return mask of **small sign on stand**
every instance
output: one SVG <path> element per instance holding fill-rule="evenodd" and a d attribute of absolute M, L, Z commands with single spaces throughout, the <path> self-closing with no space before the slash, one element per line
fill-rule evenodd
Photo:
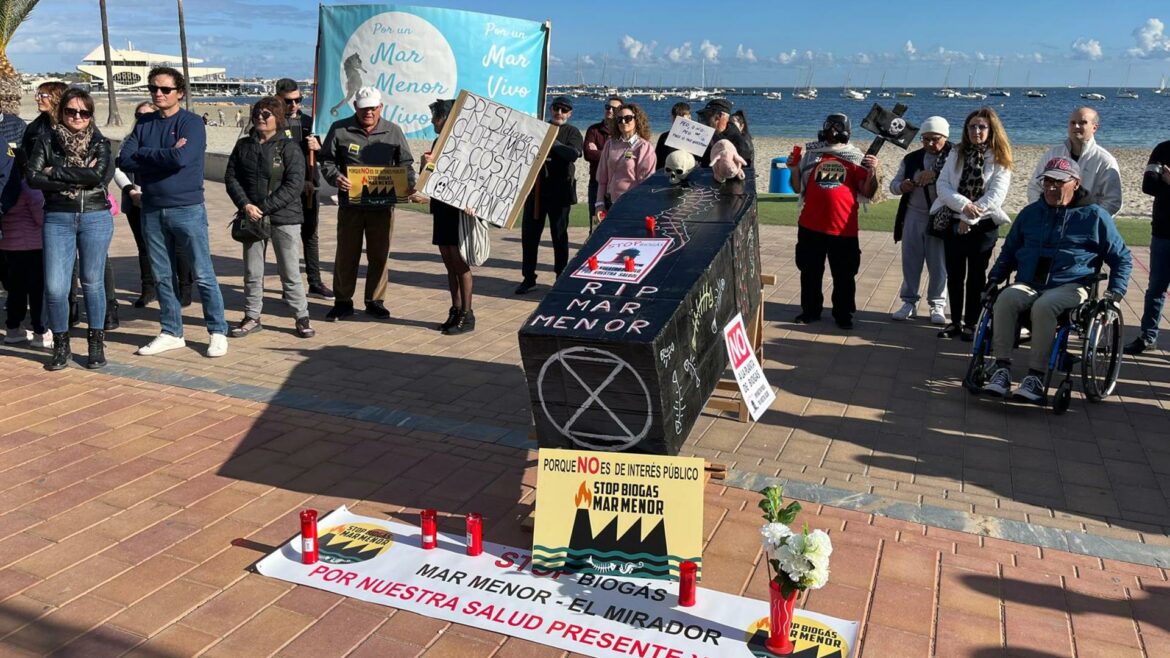
<path fill-rule="evenodd" d="M 730 362 L 743 399 L 753 420 L 757 420 L 776 398 L 775 394 L 765 375 L 753 349 L 741 314 L 737 314 L 723 331 Z"/>

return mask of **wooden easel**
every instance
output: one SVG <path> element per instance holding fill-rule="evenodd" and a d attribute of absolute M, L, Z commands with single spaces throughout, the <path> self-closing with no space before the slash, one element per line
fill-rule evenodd
<path fill-rule="evenodd" d="M 738 382 L 734 379 L 722 378 L 717 383 L 711 398 L 706 403 L 705 410 L 732 413 L 739 422 L 747 422 L 750 418 L 747 405 L 740 394 Z M 763 298 L 761 294 L 761 301 L 753 317 L 749 320 L 747 328 L 750 345 L 761 365 L 764 361 L 762 337 L 763 331 Z M 770 274 L 762 274 L 760 277 L 761 287 L 775 284 L 775 276 Z"/>

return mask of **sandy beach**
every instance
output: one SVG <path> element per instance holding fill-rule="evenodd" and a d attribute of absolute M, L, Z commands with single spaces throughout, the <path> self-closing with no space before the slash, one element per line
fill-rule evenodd
<path fill-rule="evenodd" d="M 1152 198 L 1141 192 L 1141 180 L 1150 151 L 1127 148 L 1112 148 L 1105 142 L 1101 144 L 1117 158 L 1121 169 L 1124 205 L 1120 215 L 1130 217 L 1149 217 L 1152 209 Z M 240 136 L 240 129 L 235 127 L 235 117 L 237 109 L 246 113 L 244 106 L 215 103 L 201 103 L 196 100 L 191 110 L 201 115 L 207 113 L 212 122 L 218 121 L 218 111 L 223 110 L 228 126 L 208 126 L 208 148 L 210 152 L 229 153 Z M 1016 161 L 1006 209 L 1010 213 L 1018 212 L 1026 203 L 1026 181 L 1047 147 L 1036 145 L 1013 145 L 1013 153 Z M 770 174 L 772 158 L 786 157 L 796 143 L 812 142 L 814 135 L 806 138 L 753 137 L 756 150 L 755 163 L 759 177 L 759 190 L 766 193 Z M 97 124 L 106 135 L 112 138 L 119 138 L 127 132 L 133 121 L 133 110 L 137 101 L 127 98 L 119 99 L 123 126 L 105 126 L 108 111 L 105 96 L 95 97 Z M 901 159 L 905 154 L 895 147 L 887 146 L 881 153 L 884 180 L 888 181 L 894 174 Z M 577 167 L 579 201 L 585 202 L 588 179 L 588 168 L 582 165 Z M 36 116 L 35 103 L 29 94 L 23 99 L 21 116 L 28 121 Z M 414 157 L 430 148 L 429 140 L 409 140 Z M 865 149 L 869 141 L 867 137 L 859 135 L 856 144 Z"/>

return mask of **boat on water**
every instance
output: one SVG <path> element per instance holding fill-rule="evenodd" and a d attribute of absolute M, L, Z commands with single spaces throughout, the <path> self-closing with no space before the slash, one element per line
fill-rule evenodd
<path fill-rule="evenodd" d="M 1119 88 L 1115 96 L 1116 98 L 1123 99 L 1128 99 L 1135 100 L 1139 99 L 1139 95 L 1134 91 L 1128 87 L 1128 86 L 1132 64 L 1127 69 L 1125 80 L 1122 88 Z"/>
<path fill-rule="evenodd" d="M 782 100 L 783 96 L 781 91 L 768 91 L 763 94 L 764 97 L 773 100 Z"/>
<path fill-rule="evenodd" d="M 1044 98 L 1048 95 L 1040 90 L 1029 87 L 1030 79 L 1030 71 L 1027 72 L 1025 86 L 1029 88 L 1023 93 L 1026 98 Z"/>
<path fill-rule="evenodd" d="M 794 89 L 792 96 L 796 99 L 803 100 L 815 100 L 818 96 L 818 90 L 812 86 L 813 72 L 812 66 L 810 64 L 806 79 L 804 88 Z"/>
<path fill-rule="evenodd" d="M 1003 62 L 1003 58 L 1001 57 L 998 64 L 995 81 L 992 89 L 987 94 L 988 96 L 997 97 L 1011 97 L 1010 91 L 1000 86 L 1000 76 Z"/>
<path fill-rule="evenodd" d="M 944 76 L 944 80 L 942 88 L 932 93 L 932 95 L 939 98 L 957 98 L 961 92 L 948 86 L 951 68 L 949 64 L 947 70 Z"/>
<path fill-rule="evenodd" d="M 1106 100 L 1106 95 L 1096 92 L 1087 91 L 1080 94 L 1080 98 L 1085 100 L 1100 101 Z M 1087 80 L 1085 87 L 1087 88 L 1091 87 L 1092 68 L 1089 68 Z"/>
<path fill-rule="evenodd" d="M 898 98 L 913 98 L 916 96 L 915 92 L 905 89 L 894 94 Z"/>
<path fill-rule="evenodd" d="M 1167 89 L 1166 84 L 1166 76 L 1162 76 L 1159 88 L 1158 88 L 1153 91 L 1154 94 L 1166 97 L 1170 97 L 1170 90 Z"/>

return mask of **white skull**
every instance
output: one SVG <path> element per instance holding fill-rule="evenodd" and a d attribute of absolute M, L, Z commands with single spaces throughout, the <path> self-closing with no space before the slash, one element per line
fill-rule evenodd
<path fill-rule="evenodd" d="M 688 152 L 681 150 L 675 150 L 666 159 L 664 168 L 671 184 L 678 185 L 682 183 L 696 166 L 696 161 L 693 155 Z"/>

